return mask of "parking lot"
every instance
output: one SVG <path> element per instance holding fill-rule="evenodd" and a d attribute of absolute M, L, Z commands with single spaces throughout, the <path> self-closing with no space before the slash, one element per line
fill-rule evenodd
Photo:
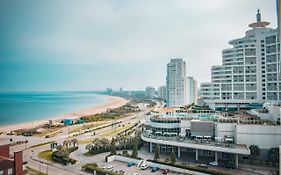
<path fill-rule="evenodd" d="M 158 175 L 162 174 L 163 170 L 161 170 L 161 169 L 156 172 L 151 172 L 151 170 L 152 168 L 150 167 L 145 170 L 142 170 L 136 165 L 129 167 L 128 167 L 127 163 L 116 161 L 115 161 L 108 163 L 104 163 L 103 167 L 104 166 L 106 167 L 113 166 L 113 171 L 118 171 L 122 170 L 126 172 L 124 173 L 127 175 L 134 175 L 132 174 L 137 173 L 139 175 Z M 178 175 L 181 173 L 170 172 L 167 174 L 172 175 Z"/>

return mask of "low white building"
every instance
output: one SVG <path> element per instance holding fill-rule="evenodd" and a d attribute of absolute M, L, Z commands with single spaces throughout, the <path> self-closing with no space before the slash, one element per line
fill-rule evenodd
<path fill-rule="evenodd" d="M 152 114 L 149 120 L 146 121 L 147 129 L 146 131 L 142 133 L 142 139 L 148 146 L 150 151 L 154 150 L 158 143 L 162 152 L 176 151 L 178 156 L 189 154 L 194 157 L 194 160 L 199 160 L 201 156 L 214 157 L 215 161 L 221 160 L 224 161 L 231 159 L 235 160 L 236 167 L 238 167 L 238 160 L 248 157 L 250 154 L 249 146 L 254 145 L 259 147 L 261 151 L 261 159 L 267 159 L 267 154 L 269 149 L 279 147 L 281 144 L 281 127 L 262 120 L 257 121 L 250 121 L 237 118 L 231 118 L 225 117 L 223 113 L 219 113 L 215 111 L 185 111 L 178 108 L 169 108 L 167 109 L 159 110 L 157 114 Z"/>

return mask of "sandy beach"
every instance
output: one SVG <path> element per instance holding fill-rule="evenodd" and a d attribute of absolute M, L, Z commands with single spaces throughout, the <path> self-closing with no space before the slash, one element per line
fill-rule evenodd
<path fill-rule="evenodd" d="M 108 109 L 112 108 L 116 108 L 125 105 L 129 101 L 123 98 L 112 96 L 106 96 L 107 100 L 107 102 L 103 104 L 98 105 L 91 108 L 89 108 L 74 112 L 66 114 L 63 114 L 58 116 L 54 116 L 47 119 L 41 120 L 33 121 L 22 123 L 7 125 L 0 126 L 0 132 L 9 132 L 13 130 L 19 129 L 32 128 L 36 126 L 41 125 L 48 122 L 50 120 L 59 120 L 67 118 L 75 117 L 79 116 L 78 117 L 84 116 L 91 115 L 104 112 Z"/>

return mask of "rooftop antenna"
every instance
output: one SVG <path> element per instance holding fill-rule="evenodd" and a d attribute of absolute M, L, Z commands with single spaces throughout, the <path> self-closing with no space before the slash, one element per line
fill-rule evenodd
<path fill-rule="evenodd" d="M 256 17 L 257 22 L 260 22 L 261 20 L 261 15 L 260 10 L 261 9 L 257 8 L 257 12 Z"/>

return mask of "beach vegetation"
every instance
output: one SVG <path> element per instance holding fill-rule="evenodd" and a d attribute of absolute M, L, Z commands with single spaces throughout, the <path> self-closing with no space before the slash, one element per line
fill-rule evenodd
<path fill-rule="evenodd" d="M 109 109 L 105 112 L 83 117 L 81 119 L 85 121 L 86 123 L 98 121 L 103 121 L 117 119 L 127 115 L 131 113 L 137 112 L 140 111 L 137 106 L 134 106 L 130 103 L 128 103 L 120 107 L 113 109 Z"/>

